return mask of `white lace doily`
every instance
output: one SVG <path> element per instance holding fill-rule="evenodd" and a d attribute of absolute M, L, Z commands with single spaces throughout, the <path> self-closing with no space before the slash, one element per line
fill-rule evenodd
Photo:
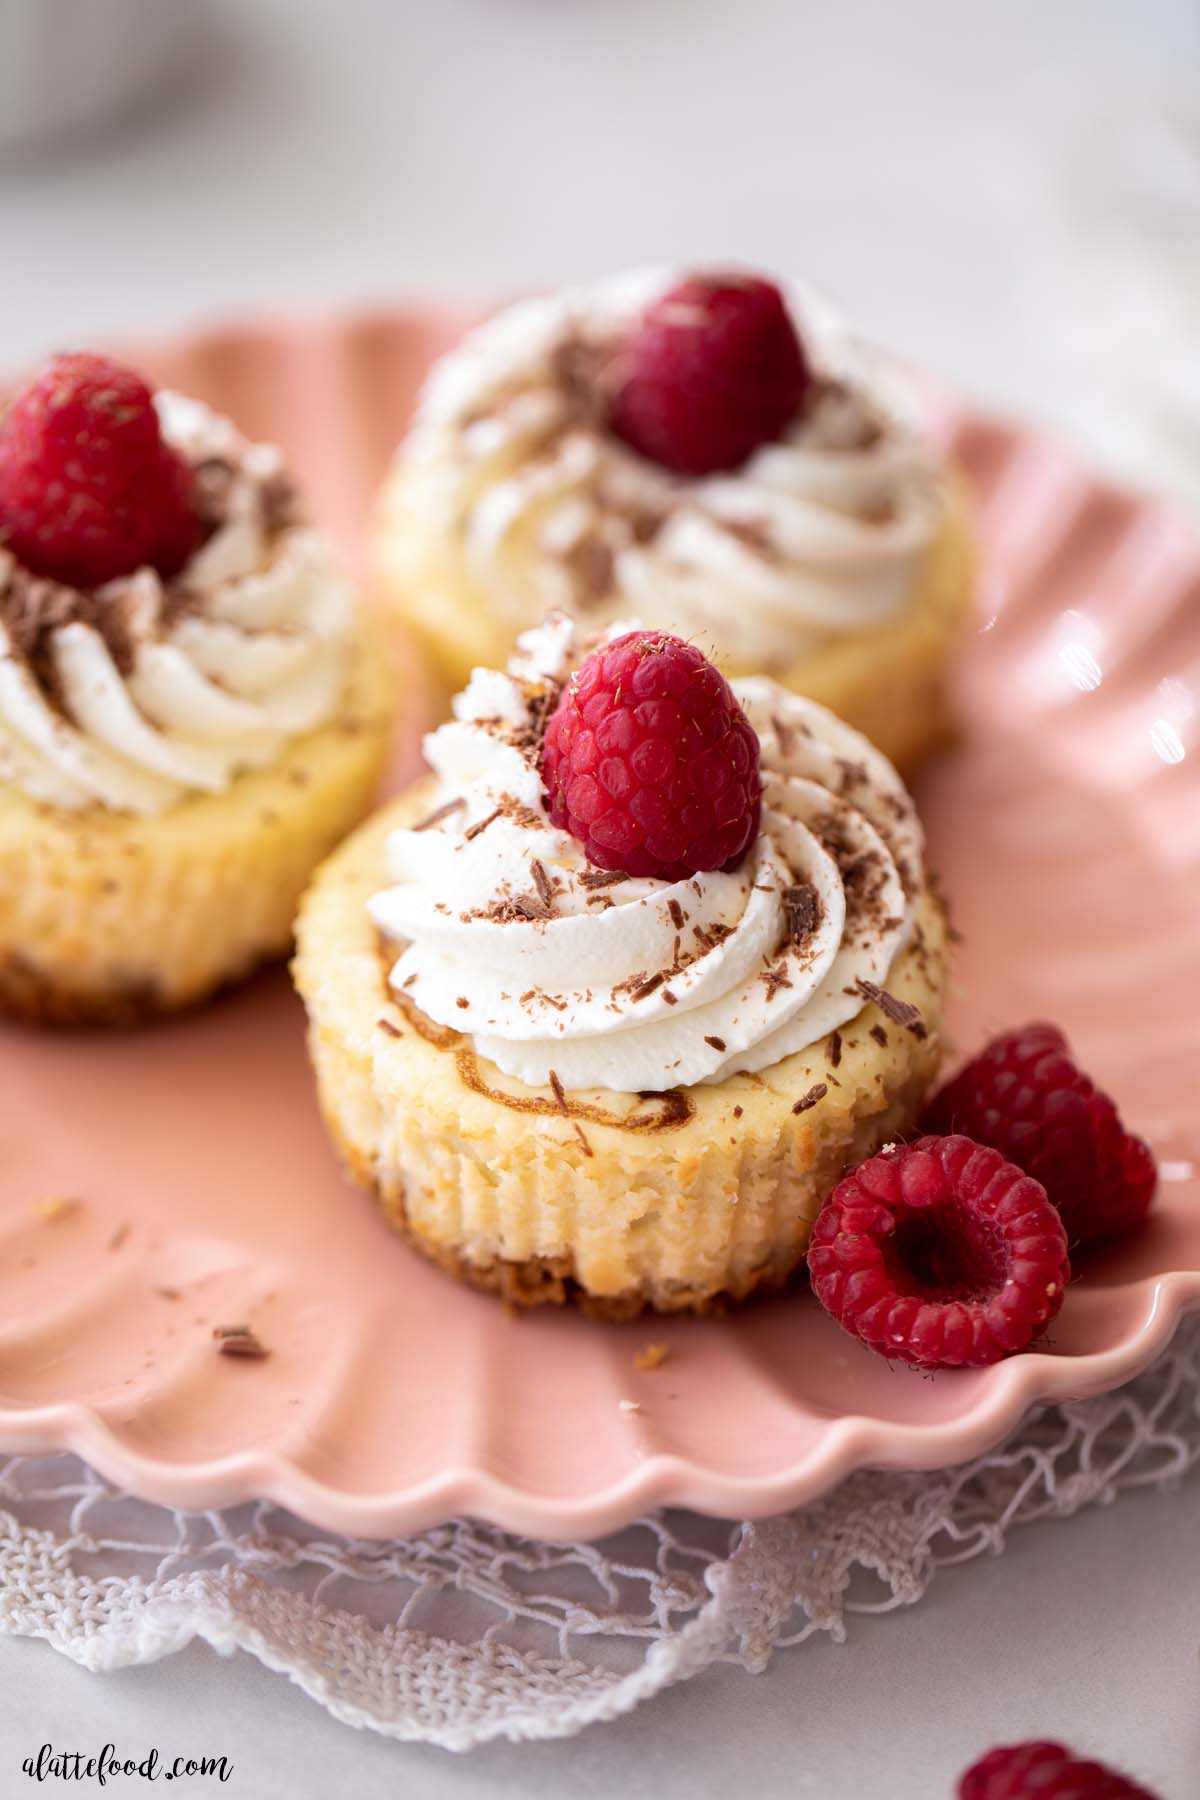
<path fill-rule="evenodd" d="M 0 1631 L 41 1638 L 89 1669 L 104 1671 L 161 1658 L 200 1638 L 224 1654 L 240 1648 L 291 1679 L 338 1719 L 391 1736 L 465 1750 L 490 1740 L 562 1737 L 629 1711 L 658 1692 L 722 1660 L 760 1671 L 775 1651 L 826 1631 L 841 1639 L 853 1613 L 883 1612 L 919 1601 L 940 1568 L 1004 1550 L 1011 1531 L 1039 1520 L 1062 1519 L 1129 1489 L 1178 1481 L 1200 1458 L 1200 1319 L 1192 1319 L 1150 1371 L 1109 1397 L 1036 1410 L 1004 1446 L 963 1468 L 930 1476 L 861 1472 L 817 1504 L 763 1523 L 729 1526 L 682 1513 L 655 1516 L 604 1542 L 555 1548 L 461 1520 L 407 1540 L 372 1542 L 329 1537 L 268 1504 L 202 1514 L 171 1513 L 121 1495 L 73 1457 L 7 1458 L 0 1465 Z"/>

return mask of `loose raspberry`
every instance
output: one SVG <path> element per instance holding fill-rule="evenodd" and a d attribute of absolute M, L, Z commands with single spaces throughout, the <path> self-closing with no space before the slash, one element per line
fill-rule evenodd
<path fill-rule="evenodd" d="M 618 435 L 647 458 L 683 474 L 698 475 L 736 468 L 759 446 L 777 437 L 800 411 L 812 383 L 801 343 L 777 286 L 760 278 L 727 273 L 688 278 L 649 306 L 624 349 L 622 379 L 614 397 L 611 422 Z"/>
<path fill-rule="evenodd" d="M 590 654 L 568 683 L 546 728 L 542 769 L 551 821 L 580 840 L 591 862 L 601 868 L 677 881 L 703 870 L 731 868 L 742 857 L 757 833 L 761 806 L 758 737 L 724 677 L 696 648 L 671 635 L 634 631 Z"/>
<path fill-rule="evenodd" d="M 1113 1101 L 1074 1064 L 1064 1034 L 1050 1023 L 1035 1023 L 995 1038 L 936 1095 L 923 1118 L 924 1129 L 936 1132 L 962 1132 L 997 1149 L 1042 1184 L 1062 1216 L 1069 1243 L 1078 1246 L 1128 1229 L 1144 1220 L 1157 1186 L 1156 1164 L 1146 1143 L 1125 1131 Z"/>
<path fill-rule="evenodd" d="M 1093 1761 L 1077 1758 L 1061 1744 L 1045 1741 L 1031 1741 L 1020 1744 L 993 1749 L 960 1777 L 957 1800 L 1156 1800 L 1148 1790 L 1109 1768 Z"/>
<path fill-rule="evenodd" d="M 174 574 L 197 546 L 201 529 L 190 504 L 191 478 L 186 463 L 163 442 L 150 388 L 137 374 L 101 357 L 80 352 L 56 357 L 13 401 L 0 423 L 0 539 L 31 572 L 86 589 L 150 564 L 164 575 Z"/>
<path fill-rule="evenodd" d="M 1059 1310 L 1070 1272 L 1062 1223 L 1041 1186 L 993 1150 L 962 1136 L 922 1138 L 911 1146 L 893 1148 L 864 1162 L 838 1184 L 825 1202 L 813 1231 L 807 1260 L 814 1290 L 822 1306 L 843 1326 L 880 1354 L 923 1368 L 987 1365 L 1025 1348 Z"/>

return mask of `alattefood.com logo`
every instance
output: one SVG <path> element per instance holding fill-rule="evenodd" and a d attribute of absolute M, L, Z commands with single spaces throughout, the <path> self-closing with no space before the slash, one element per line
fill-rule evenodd
<path fill-rule="evenodd" d="M 56 1749 L 45 1743 L 36 1755 L 23 1759 L 23 1773 L 33 1780 L 96 1781 L 102 1788 L 110 1779 L 139 1778 L 150 1781 L 192 1777 L 210 1777 L 224 1784 L 233 1772 L 227 1757 L 164 1757 L 156 1747 L 141 1757 L 121 1757 L 112 1744 L 106 1744 L 98 1754 Z"/>

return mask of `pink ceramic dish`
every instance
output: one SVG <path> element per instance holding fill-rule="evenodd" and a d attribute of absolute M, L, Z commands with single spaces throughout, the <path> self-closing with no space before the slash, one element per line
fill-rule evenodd
<path fill-rule="evenodd" d="M 961 414 L 945 425 L 979 491 L 985 559 L 980 629 L 961 664 L 962 743 L 922 783 L 931 842 L 964 935 L 951 1026 L 964 1049 L 1006 1022 L 1053 1015 L 1159 1152 L 1165 1177 L 1154 1223 L 1134 1244 L 1084 1265 L 1045 1348 L 988 1370 L 924 1377 L 873 1359 L 800 1293 L 717 1322 L 601 1326 L 572 1315 L 514 1318 L 417 1259 L 340 1176 L 317 1117 L 299 1007 L 279 971 L 193 1016 L 124 1038 L 0 1034 L 0 1444 L 9 1451 L 69 1448 L 144 1497 L 192 1509 L 268 1496 L 322 1527 L 364 1535 L 402 1534 L 462 1512 L 547 1538 L 601 1534 L 657 1504 L 687 1505 L 724 1516 L 768 1515 L 813 1497 L 862 1464 L 917 1468 L 961 1461 L 999 1440 L 1034 1401 L 1096 1393 L 1128 1379 L 1164 1345 L 1184 1308 L 1200 1302 L 1200 1121 L 1196 1120 L 1200 977 L 1200 545 L 1162 508 L 1101 487 L 1067 455 L 1026 433 Z M 410 313 L 321 327 L 227 331 L 145 359 L 154 372 L 231 410 L 250 431 L 281 439 L 350 548 L 423 366 L 454 329 L 443 315 Z M 213 1327 L 246 1322 L 271 1351 L 265 1362 L 217 1355 Z M 420 703 L 410 702 L 395 778 L 415 765 Z M 670 1352 L 655 1372 L 635 1370 L 634 1352 L 653 1339 Z"/>

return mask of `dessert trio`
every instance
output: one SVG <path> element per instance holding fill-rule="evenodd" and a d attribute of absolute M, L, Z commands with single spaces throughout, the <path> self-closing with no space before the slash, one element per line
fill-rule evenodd
<path fill-rule="evenodd" d="M 925 1368 L 986 1363 L 1029 1346 L 1059 1310 L 1076 1248 L 1135 1226 L 1154 1197 L 1155 1164 L 1049 1024 L 997 1038 L 936 1096 L 950 936 L 903 775 L 948 740 L 946 672 L 969 609 L 973 554 L 961 484 L 887 364 L 858 346 L 815 299 L 750 274 L 650 272 L 520 303 L 483 326 L 434 368 L 380 497 L 372 535 L 374 609 L 362 605 L 274 450 L 246 442 L 233 423 L 98 356 L 54 358 L 0 418 L 0 1010 L 27 1024 L 126 1025 L 197 1001 L 292 943 L 321 1106 L 346 1165 L 414 1246 L 459 1277 L 519 1305 L 570 1300 L 603 1317 L 714 1309 L 784 1283 L 807 1261 L 816 1300 L 874 1351 Z M 430 774 L 370 816 L 396 699 L 379 628 L 390 616 L 417 638 L 453 701 L 424 746 Z"/>

